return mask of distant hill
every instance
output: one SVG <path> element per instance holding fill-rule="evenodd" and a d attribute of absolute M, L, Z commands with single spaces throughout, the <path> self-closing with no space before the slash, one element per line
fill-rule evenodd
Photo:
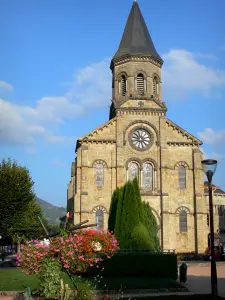
<path fill-rule="evenodd" d="M 58 225 L 60 222 L 59 218 L 63 216 L 65 216 L 66 212 L 66 208 L 62 207 L 58 207 L 53 205 L 48 202 L 41 199 L 37 197 L 36 196 L 36 201 L 41 207 L 44 215 L 50 225 Z"/>

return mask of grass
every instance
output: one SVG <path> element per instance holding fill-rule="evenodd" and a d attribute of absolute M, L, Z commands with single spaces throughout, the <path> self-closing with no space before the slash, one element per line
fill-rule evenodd
<path fill-rule="evenodd" d="M 212 300 L 212 299 L 211 295 L 207 295 L 205 294 L 203 295 L 188 295 L 178 296 L 174 295 L 168 296 L 164 296 L 146 297 L 135 297 L 131 299 L 133 300 L 168 300 Z M 217 300 L 225 300 L 225 298 L 221 297 L 218 297 Z M 119 299 L 128 300 L 131 298 L 127 298 L 124 297 Z"/>
<path fill-rule="evenodd" d="M 32 291 L 33 291 L 37 290 L 39 285 L 39 281 L 37 277 L 33 275 L 27 275 L 21 272 L 21 269 L 17 268 L 12 268 L 2 269 L 4 268 L 0 269 L 0 291 L 23 291 L 27 288 L 25 287 L 30 287 Z M 85 280 L 81 278 L 76 277 L 75 280 L 78 286 L 78 287 L 83 288 L 81 287 L 85 285 Z M 73 286 L 72 285 L 71 281 L 65 273 L 63 273 L 62 276 L 64 280 L 65 283 L 68 283 L 71 288 Z"/>
<path fill-rule="evenodd" d="M 139 277 L 104 277 L 100 279 L 100 281 L 92 279 L 92 281 L 89 277 L 89 280 L 93 282 L 93 284 L 95 284 L 97 289 L 102 290 L 117 290 L 121 289 L 125 290 L 138 289 L 150 289 L 171 288 L 182 288 L 182 286 L 177 282 L 173 280 L 166 278 L 161 278 Z"/>

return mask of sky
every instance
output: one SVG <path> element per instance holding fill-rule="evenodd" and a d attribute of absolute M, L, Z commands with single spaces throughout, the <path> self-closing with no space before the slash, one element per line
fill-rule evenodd
<path fill-rule="evenodd" d="M 0 159 L 11 157 L 29 169 L 35 183 L 34 187 L 37 196 L 55 205 L 66 206 L 67 188 L 71 172 L 71 163 L 75 157 L 76 139 L 92 130 L 108 120 L 111 91 L 111 72 L 109 68 L 110 60 L 117 50 L 133 1 L 129 0 L 85 0 L 81 1 L 67 0 L 1 0 L 0 21 Z M 148 27 L 155 46 L 164 61 L 162 75 L 163 100 L 167 103 L 168 108 L 167 117 L 204 142 L 202 148 L 205 158 L 214 158 L 218 160 L 218 166 L 213 181 L 225 191 L 225 18 L 225 1 L 203 0 L 162 0 L 158 1 L 138 0 L 139 5 Z"/>

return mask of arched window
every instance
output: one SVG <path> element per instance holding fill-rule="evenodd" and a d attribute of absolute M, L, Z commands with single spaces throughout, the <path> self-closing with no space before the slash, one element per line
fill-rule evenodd
<path fill-rule="evenodd" d="M 104 212 L 101 210 L 97 210 L 95 213 L 95 221 L 97 225 L 96 224 L 96 229 L 100 231 L 103 230 L 104 230 Z"/>
<path fill-rule="evenodd" d="M 127 87 L 127 80 L 125 75 L 123 75 L 120 77 L 119 84 L 119 95 L 120 93 L 123 97 L 124 96 L 126 95 Z"/>
<path fill-rule="evenodd" d="M 179 188 L 186 188 L 186 170 L 185 166 L 181 165 L 179 165 L 178 168 L 178 178 Z"/>
<path fill-rule="evenodd" d="M 156 75 L 153 79 L 153 93 L 154 95 L 158 95 L 159 93 L 159 81 Z"/>
<path fill-rule="evenodd" d="M 145 189 L 153 190 L 154 171 L 152 164 L 149 163 L 145 163 L 143 167 L 143 185 Z"/>
<path fill-rule="evenodd" d="M 102 187 L 104 184 L 104 167 L 102 163 L 96 163 L 95 165 L 95 169 L 96 185 L 98 187 Z"/>
<path fill-rule="evenodd" d="M 179 212 L 179 224 L 181 234 L 183 232 L 187 232 L 187 212 L 182 210 L 182 211 Z"/>
<path fill-rule="evenodd" d="M 144 75 L 140 73 L 137 75 L 137 90 L 139 95 L 143 95 L 145 90 L 145 88 Z"/>
<path fill-rule="evenodd" d="M 129 165 L 128 170 L 128 179 L 131 181 L 137 177 L 138 180 L 139 176 L 139 167 L 137 163 L 133 162 L 132 161 Z"/>

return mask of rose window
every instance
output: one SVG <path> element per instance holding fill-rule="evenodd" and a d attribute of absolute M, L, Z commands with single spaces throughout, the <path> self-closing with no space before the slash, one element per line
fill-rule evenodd
<path fill-rule="evenodd" d="M 150 140 L 150 135 L 148 131 L 144 129 L 137 129 L 132 133 L 131 140 L 133 145 L 137 148 L 143 150 L 145 150 L 146 147 L 147 149 L 150 144 L 151 138 Z"/>

